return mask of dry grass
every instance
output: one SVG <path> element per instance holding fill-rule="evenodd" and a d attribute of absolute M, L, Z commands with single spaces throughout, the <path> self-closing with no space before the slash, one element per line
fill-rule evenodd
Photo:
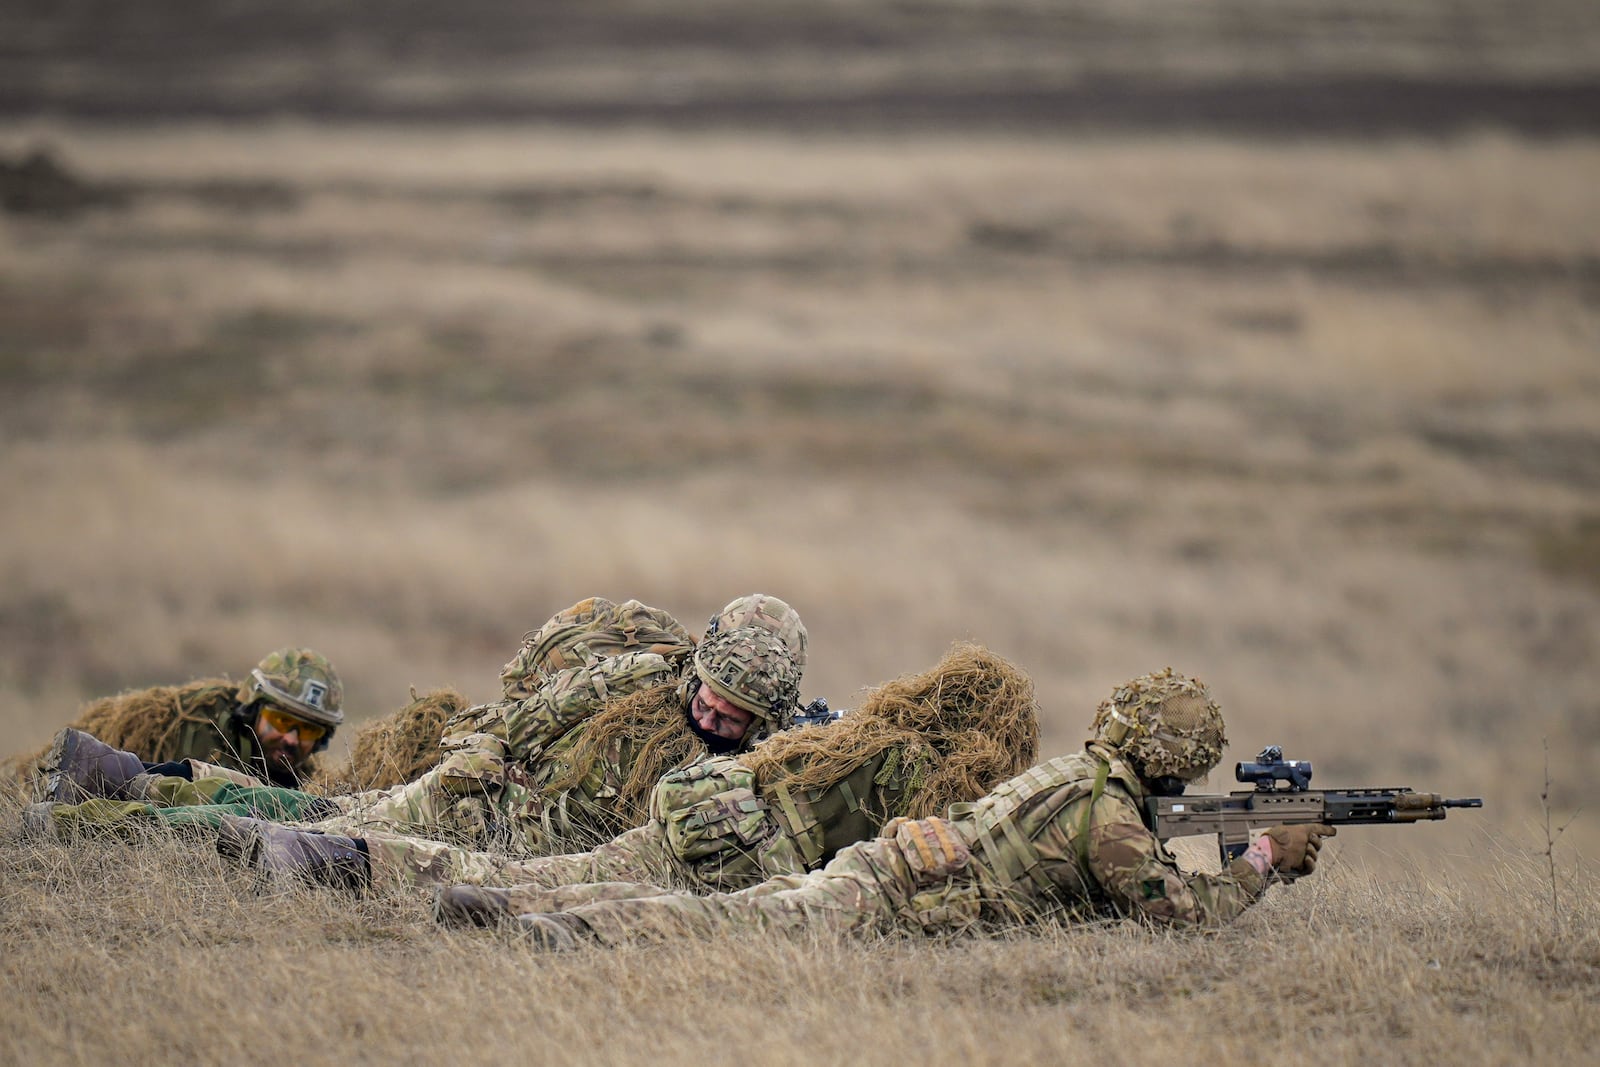
<path fill-rule="evenodd" d="M 1600 1036 L 1591 1006 L 1600 989 L 1600 905 L 1592 873 L 1562 863 L 1564 934 L 1552 934 L 1541 856 L 1481 835 L 1478 863 L 1427 864 L 1399 861 L 1372 868 L 1346 860 L 1337 843 L 1316 878 L 1282 890 L 1219 935 L 1170 934 L 1123 923 L 947 943 L 725 940 L 544 958 L 498 933 L 445 931 L 429 922 L 424 902 L 404 895 L 360 902 L 327 890 L 256 896 L 245 873 L 223 864 L 205 844 L 157 836 L 143 845 L 94 840 L 69 847 L 18 840 L 16 804 L 8 800 L 0 817 L 0 937 L 8 948 L 0 968 L 11 1009 L 0 1020 L 0 1059 L 85 1064 L 161 1050 L 161 1057 L 244 1063 L 268 1054 L 295 1062 L 539 1061 L 557 1063 L 812 1063 L 909 1054 L 929 1063 L 1041 1063 L 1086 1058 L 1141 1064 L 1248 1058 L 1264 1039 L 1314 1062 L 1573 1062 Z"/>
<path fill-rule="evenodd" d="M 1264 1047 L 1321 1061 L 1561 1062 L 1589 1055 L 1600 966 L 1591 855 L 1600 838 L 1600 363 L 1600 148 L 1591 134 L 1534 139 L 1503 130 L 1360 140 L 944 129 L 886 135 L 273 121 L 102 126 L 33 119 L 0 124 L 0 154 L 42 143 L 119 202 L 59 218 L 0 214 L 0 749 L 36 749 L 91 696 L 245 670 L 271 647 L 310 644 L 338 664 L 357 726 L 442 686 L 483 702 L 524 631 L 581 596 L 640 597 L 697 627 L 733 594 L 764 589 L 797 606 L 812 634 L 806 693 L 848 707 L 868 686 L 931 666 L 956 639 L 977 641 L 1029 671 L 1041 705 L 1045 755 L 1077 746 L 1094 705 L 1118 681 L 1166 665 L 1204 677 L 1224 705 L 1237 759 L 1278 741 L 1328 785 L 1401 784 L 1487 799 L 1443 825 L 1341 834 L 1332 866 L 1218 936 L 1172 937 L 1123 925 L 947 946 L 718 943 L 545 961 L 492 936 L 433 930 L 416 899 L 262 898 L 193 842 L 37 848 L 17 840 L 15 801 L 0 810 L 0 1061 L 96 1062 L 137 1049 L 214 1061 L 510 1060 L 719 1062 L 857 1059 L 864 1048 L 940 1062 L 1259 1060 Z M 783 6 L 791 28 L 861 17 L 881 48 L 846 48 L 819 81 L 818 52 L 736 42 L 698 51 L 725 9 L 691 5 L 672 53 L 563 51 L 550 65 L 486 61 L 442 88 L 381 50 L 321 56 L 377 100 L 470 90 L 590 101 L 631 98 L 690 68 L 711 109 L 759 84 L 784 93 L 1054 87 L 1137 58 L 1165 76 L 1272 75 L 1291 53 L 1311 76 L 1589 78 L 1596 24 L 1582 4 L 1471 5 L 1471 18 L 1350 0 L 1292 50 L 1238 47 L 1240 18 L 1273 39 L 1306 8 L 1219 0 L 1180 20 L 1120 4 L 1084 8 L 1078 23 L 1024 3 L 983 24 L 994 47 L 923 47 L 931 15 L 852 4 Z M 175 69 L 169 89 L 269 101 L 298 77 L 266 39 L 253 64 Z M 142 63 L 137 39 L 115 40 L 97 68 L 21 64 L 5 76 L 91 97 Z M 1539 795 L 1547 737 L 1556 824 L 1583 809 L 1556 850 L 1565 933 L 1553 934 Z M 934 5 L 943 31 L 965 25 L 964 5 Z"/>

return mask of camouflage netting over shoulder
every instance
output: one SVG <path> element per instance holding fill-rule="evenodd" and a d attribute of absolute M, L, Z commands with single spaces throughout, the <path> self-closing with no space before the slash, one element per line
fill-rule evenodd
<path fill-rule="evenodd" d="M 385 789 L 415 780 L 438 763 L 441 754 L 440 741 L 445 724 L 452 716 L 467 706 L 466 698 L 455 690 L 441 689 L 413 699 L 408 705 L 361 728 L 354 740 L 349 760 L 339 768 L 319 773 L 307 787 L 311 791 L 327 794 Z"/>
<path fill-rule="evenodd" d="M 135 753 L 146 762 L 165 762 L 185 757 L 180 747 L 186 722 L 216 722 L 235 706 L 238 683 L 220 678 L 196 680 L 180 686 L 160 686 L 99 698 L 84 707 L 76 719 L 63 725 L 86 732 L 114 747 Z M 19 772 L 31 774 L 50 749 L 48 745 L 35 753 L 13 759 Z"/>
<path fill-rule="evenodd" d="M 918 818 L 941 813 L 949 804 L 976 799 L 1036 763 L 1039 739 L 1038 708 L 1032 681 L 1024 671 L 980 645 L 959 642 L 929 672 L 901 677 L 868 692 L 858 707 L 833 724 L 808 727 L 781 733 L 742 758 L 763 785 L 783 785 L 791 789 L 826 788 L 890 747 L 902 747 L 901 760 L 915 769 L 901 815 Z"/>
<path fill-rule="evenodd" d="M 614 700 L 583 724 L 581 738 L 573 747 L 567 761 L 545 786 L 547 796 L 577 787 L 591 775 L 599 763 L 626 751 L 628 756 L 616 802 L 616 810 L 622 827 L 640 826 L 648 816 L 648 797 L 659 778 L 670 770 L 705 752 L 705 746 L 689 727 L 684 698 L 677 683 L 668 682 Z"/>

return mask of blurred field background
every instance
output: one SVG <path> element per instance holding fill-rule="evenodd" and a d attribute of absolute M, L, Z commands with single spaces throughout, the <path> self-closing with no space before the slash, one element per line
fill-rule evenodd
<path fill-rule="evenodd" d="M 409 689 L 453 686 L 477 701 L 497 696 L 499 671 L 524 631 L 582 595 L 641 598 L 696 626 L 737 593 L 762 590 L 789 600 L 812 632 L 806 693 L 846 707 L 863 687 L 931 664 L 957 638 L 995 648 L 1035 677 L 1046 716 L 1044 752 L 1076 748 L 1095 704 L 1114 683 L 1169 663 L 1208 681 L 1240 760 L 1266 743 L 1315 762 L 1317 784 L 1407 786 L 1484 797 L 1446 825 L 1346 832 L 1328 878 L 1218 942 L 1096 930 L 1086 949 L 1139 976 L 1129 986 L 1067 963 L 1062 943 L 1003 942 L 941 956 L 923 977 L 911 950 L 817 948 L 770 1058 L 817 1028 L 839 1036 L 840 1059 L 861 1034 L 837 1020 L 895 1017 L 872 989 L 880 966 L 909 998 L 997 982 L 1013 963 L 1085 985 L 1085 1004 L 1134 998 L 1103 1024 L 1028 1046 L 1018 1019 L 1060 1021 L 1058 1001 L 979 1021 L 987 1001 L 958 998 L 975 1032 L 1024 1042 L 1010 1058 L 932 1024 L 936 1060 L 1043 1062 L 1062 1047 L 1125 1051 L 1122 1011 L 1206 1043 L 1208 1022 L 1271 995 L 1251 980 L 1234 983 L 1249 937 L 1293 937 L 1310 926 L 1332 959 L 1383 971 L 1397 943 L 1349 947 L 1373 923 L 1392 943 L 1461 938 L 1465 971 L 1422 1015 L 1378 1022 L 1372 1004 L 1313 1009 L 1305 986 L 1293 1018 L 1328 1032 L 1354 1012 L 1349 1045 L 1433 1055 L 1441 1024 L 1484 1063 L 1559 1056 L 1593 1046 L 1591 1021 L 1558 1013 L 1600 988 L 1600 950 L 1551 937 L 1544 920 L 1590 914 L 1600 837 L 1600 22 L 1592 3 L 625 4 L 448 7 L 351 1 L 139 7 L 72 1 L 0 11 L 0 733 L 9 751 L 41 746 L 86 698 L 134 686 L 243 673 L 268 649 L 306 643 L 333 659 L 356 725 L 404 704 Z M 155 949 L 193 985 L 230 954 L 261 952 L 271 919 L 221 870 L 195 888 L 174 882 L 205 850 L 175 858 L 108 846 L 98 861 L 8 846 L 8 947 L 53 923 L 114 932 L 115 961 L 7 965 L 30 1006 L 102 997 Z M 334 1044 L 384 1029 L 374 1016 L 416 968 L 439 971 L 409 1041 L 471 1011 L 467 959 L 499 942 L 416 928 L 420 905 L 293 903 L 310 940 L 260 955 L 277 996 L 307 1005 L 292 956 L 340 985 L 373 973 L 375 1000 L 353 1005 Z M 667 984 L 685 967 L 715 996 L 717 959 L 688 954 L 607 959 Z M 1210 973 L 1221 997 L 1172 1002 L 1155 975 L 1165 952 Z M 551 979 L 578 1033 L 621 1005 L 627 982 L 579 994 Z M 96 901 L 118 892 L 113 857 L 141 855 L 144 917 Z M 50 1058 L 89 1059 L 106 1037 L 58 1039 Z M 34 1048 L 49 1011 L 5 1031 L 11 1049 Z M 1569 826 L 1542 883 L 1544 821 Z M 351 942 L 393 964 L 340 971 Z M 502 1062 L 499 1022 L 467 1041 Z M 1497 927 L 1476 963 L 1472 915 Z M 176 1041 L 170 1021 L 124 1039 Z M 544 974 L 512 949 L 494 967 Z M 643 1059 L 657 1039 L 609 1048 Z"/>

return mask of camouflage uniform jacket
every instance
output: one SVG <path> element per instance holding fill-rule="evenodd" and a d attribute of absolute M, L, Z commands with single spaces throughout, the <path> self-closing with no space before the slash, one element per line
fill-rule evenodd
<path fill-rule="evenodd" d="M 970 849 L 970 868 L 950 881 L 957 897 L 964 886 L 975 891 L 983 918 L 1011 921 L 1023 914 L 1055 913 L 1065 917 L 1131 915 L 1179 925 L 1216 926 L 1230 921 L 1261 897 L 1266 880 L 1243 860 L 1235 861 L 1223 874 L 1187 873 L 1144 823 L 1144 802 L 1148 795 L 1135 773 L 1111 752 L 1095 748 L 1048 761 L 1006 782 L 976 803 L 951 806 L 948 822 Z"/>
<path fill-rule="evenodd" d="M 565 913 L 601 943 L 611 944 L 708 933 L 726 928 L 796 933 L 823 929 L 860 935 L 900 930 L 933 934 L 955 933 L 982 925 L 1011 926 L 1037 921 L 1123 915 L 1178 925 L 1215 926 L 1230 921 L 1261 897 L 1266 880 L 1241 859 L 1220 875 L 1184 872 L 1144 824 L 1140 807 L 1147 794 L 1136 775 L 1111 752 L 1094 749 L 1042 763 L 1003 784 L 976 803 L 951 805 L 948 818 L 894 819 L 878 837 L 843 848 L 822 868 L 799 874 L 781 874 L 736 892 L 701 895 L 612 882 L 517 894 L 517 907 Z"/>

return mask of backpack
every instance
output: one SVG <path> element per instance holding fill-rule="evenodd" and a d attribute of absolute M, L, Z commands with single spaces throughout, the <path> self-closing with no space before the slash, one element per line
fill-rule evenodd
<path fill-rule="evenodd" d="M 504 667 L 501 675 L 506 700 L 519 700 L 531 696 L 545 677 L 564 669 L 591 665 L 599 660 L 629 652 L 652 652 L 665 658 L 677 669 L 696 646 L 694 638 L 667 612 L 631 599 L 619 605 L 603 597 L 590 597 L 554 615 L 540 627 L 525 634 L 517 655 Z"/>

